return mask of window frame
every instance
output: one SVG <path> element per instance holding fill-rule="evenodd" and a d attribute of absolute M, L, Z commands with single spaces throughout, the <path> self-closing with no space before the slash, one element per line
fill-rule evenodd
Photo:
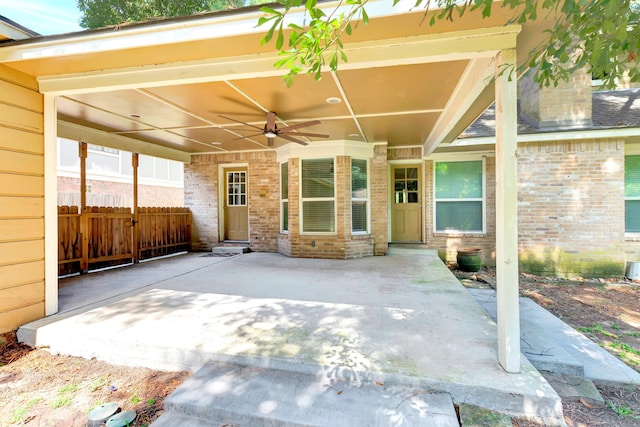
<path fill-rule="evenodd" d="M 299 160 L 299 174 L 300 180 L 298 188 L 299 192 L 299 235 L 337 235 L 337 217 L 336 194 L 336 157 L 320 157 L 318 158 L 304 158 Z M 304 180 L 303 175 L 303 162 L 308 161 L 317 161 L 320 160 L 331 160 L 333 169 L 333 197 L 322 197 L 304 198 L 303 195 Z M 310 202 L 312 201 L 329 201 L 333 202 L 333 231 L 304 231 L 304 202 Z"/>
<path fill-rule="evenodd" d="M 627 228 L 626 218 L 627 210 L 627 201 L 640 201 L 640 196 L 628 197 L 626 194 L 626 174 L 625 172 L 623 180 L 624 179 L 625 188 L 623 189 L 624 193 L 624 199 L 625 207 L 624 212 L 625 230 L 624 232 L 626 236 L 636 237 L 640 236 L 640 231 L 628 231 Z M 625 160 L 624 165 L 624 170 L 626 171 L 627 157 L 640 157 L 640 150 L 628 150 L 628 152 L 625 152 L 624 159 Z"/>
<path fill-rule="evenodd" d="M 487 226 L 486 225 L 487 210 L 486 171 L 486 156 L 472 156 L 470 157 L 449 158 L 447 157 L 433 159 L 432 184 L 433 199 L 432 220 L 433 233 L 437 235 L 486 235 Z M 437 163 L 458 163 L 460 162 L 481 162 L 481 173 L 482 197 L 467 198 L 463 199 L 458 198 L 454 199 L 448 198 L 443 198 L 439 199 L 437 196 Z M 470 201 L 481 202 L 481 211 L 482 215 L 481 222 L 481 230 L 437 230 L 437 210 L 438 202 Z"/>
<path fill-rule="evenodd" d="M 288 175 L 289 171 L 288 165 L 288 161 L 280 163 L 280 232 L 286 234 L 289 232 L 288 211 L 288 205 L 289 201 L 288 196 L 288 192 L 289 190 L 287 185 L 287 197 L 283 199 L 283 177 L 284 173 L 283 169 L 286 165 L 287 184 L 288 186 Z M 285 214 L 284 203 L 287 203 L 287 208 L 286 212 L 287 218 L 287 229 L 284 228 L 285 220 Z"/>
<path fill-rule="evenodd" d="M 350 166 L 350 179 L 351 211 L 351 231 L 352 235 L 366 235 L 370 233 L 371 228 L 370 197 L 370 179 L 371 175 L 370 170 L 370 159 L 364 158 L 351 157 Z M 353 196 L 353 160 L 365 161 L 366 165 L 366 197 L 364 198 L 359 197 L 355 199 Z M 365 230 L 354 230 L 353 215 L 353 210 L 354 202 L 364 202 L 365 204 L 366 219 Z"/>

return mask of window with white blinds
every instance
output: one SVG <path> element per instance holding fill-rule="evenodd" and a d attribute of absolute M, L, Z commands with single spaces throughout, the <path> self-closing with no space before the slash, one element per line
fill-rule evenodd
<path fill-rule="evenodd" d="M 484 232 L 484 214 L 485 210 L 484 191 L 484 165 L 482 160 L 474 161 L 435 162 L 435 232 L 457 231 L 472 232 Z"/>
<path fill-rule="evenodd" d="M 352 159 L 351 164 L 351 192 L 352 214 L 352 232 L 357 233 L 368 232 L 368 208 L 369 202 L 368 179 L 368 164 L 367 160 L 357 159 Z"/>
<path fill-rule="evenodd" d="M 286 162 L 281 164 L 281 231 L 285 232 L 288 231 L 288 163 Z"/>
<path fill-rule="evenodd" d="M 331 233 L 335 232 L 335 202 L 334 179 L 334 159 L 305 159 L 301 161 L 301 178 L 302 232 L 315 233 Z"/>
<path fill-rule="evenodd" d="M 640 155 L 629 155 L 625 157 L 625 231 L 628 233 L 640 233 Z"/>

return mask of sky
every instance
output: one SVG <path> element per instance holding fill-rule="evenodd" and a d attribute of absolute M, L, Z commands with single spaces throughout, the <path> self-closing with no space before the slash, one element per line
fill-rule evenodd
<path fill-rule="evenodd" d="M 0 15 L 4 16 L 19 24 L 43 35 L 58 34 L 79 31 L 83 30 L 78 23 L 81 15 L 76 6 L 77 0 L 0 0 Z"/>

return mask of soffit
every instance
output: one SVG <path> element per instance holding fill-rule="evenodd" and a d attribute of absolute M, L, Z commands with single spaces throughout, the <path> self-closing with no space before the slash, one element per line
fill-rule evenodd
<path fill-rule="evenodd" d="M 261 46 L 259 33 L 125 49 L 7 62 L 8 66 L 44 78 L 75 76 L 85 72 L 98 76 L 104 73 L 152 68 L 160 64 L 171 64 L 172 81 L 165 83 L 143 81 L 137 86 L 79 93 L 71 92 L 58 97 L 59 120 L 73 125 L 74 134 L 80 126 L 100 130 L 107 136 L 124 137 L 148 144 L 188 153 L 222 152 L 278 148 L 290 142 L 276 137 L 275 147 L 268 147 L 266 137 L 259 135 L 246 139 L 238 139 L 257 132 L 219 115 L 224 115 L 260 128 L 264 126 L 266 111 L 277 112 L 279 128 L 319 119 L 320 124 L 299 129 L 300 131 L 329 135 L 329 140 L 350 140 L 370 143 L 387 142 L 392 146 L 423 145 L 442 117 L 451 117 L 451 110 L 460 106 L 450 101 L 460 88 L 462 79 L 477 79 L 476 85 L 485 87 L 490 83 L 480 76 L 468 75 L 471 55 L 465 49 L 470 42 L 466 38 L 505 21 L 505 15 L 499 11 L 490 20 L 471 14 L 453 22 L 444 21 L 433 27 L 420 23 L 421 12 L 372 19 L 368 26 L 360 26 L 346 45 L 359 47 L 349 58 L 356 58 L 334 73 L 325 72 L 319 82 L 305 75 L 298 76 L 291 89 L 285 86 L 278 71 L 243 73 L 243 65 L 236 65 L 234 61 L 247 58 L 273 58 L 273 46 Z M 222 58 L 217 65 L 220 74 L 180 84 L 181 63 Z M 470 122 L 492 101 L 481 99 L 482 105 L 475 105 L 471 115 L 458 115 Z M 434 42 L 403 45 L 404 41 L 426 37 L 433 37 Z M 448 51 L 429 58 L 431 47 Z M 311 144 L 324 138 L 299 138 Z M 519 45 L 522 33 L 531 35 L 531 29 L 526 27 L 518 37 Z M 341 102 L 332 105 L 327 98 L 338 98 Z M 485 57 L 495 54 L 488 45 Z M 438 44 L 441 36 L 449 45 Z M 384 48 L 387 56 L 376 56 Z M 93 143 L 101 143 L 92 132 Z M 447 34 L 464 34 L 450 39 Z M 460 54 L 449 46 L 460 47 Z M 463 123 L 456 123 L 457 128 L 464 127 Z M 108 145 L 110 138 L 105 138 L 104 145 Z"/>

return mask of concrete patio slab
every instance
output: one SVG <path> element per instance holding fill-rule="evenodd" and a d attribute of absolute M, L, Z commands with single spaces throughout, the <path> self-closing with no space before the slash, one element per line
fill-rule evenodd
<path fill-rule="evenodd" d="M 435 251 L 393 248 L 388 256 L 346 261 L 289 258 L 273 253 L 254 253 L 228 258 L 205 258 L 198 253 L 122 269 L 113 283 L 133 286 L 134 281 L 143 286 L 102 301 L 75 301 L 78 307 L 25 326 L 19 332 L 20 338 L 31 345 L 50 347 L 53 352 L 85 357 L 94 357 L 114 363 L 165 369 L 199 369 L 211 360 L 261 368 L 269 368 L 303 374 L 326 376 L 342 381 L 375 382 L 449 393 L 455 402 L 476 405 L 508 414 L 541 420 L 549 424 L 562 424 L 562 409 L 558 395 L 532 365 L 523 356 L 520 374 L 508 374 L 497 365 L 497 326 L 440 260 Z M 92 274 L 64 286 L 92 287 Z M 96 281 L 106 284 L 106 276 L 96 276 Z M 162 276 L 152 264 L 166 271 Z M 193 269 L 186 272 L 183 261 Z"/>

